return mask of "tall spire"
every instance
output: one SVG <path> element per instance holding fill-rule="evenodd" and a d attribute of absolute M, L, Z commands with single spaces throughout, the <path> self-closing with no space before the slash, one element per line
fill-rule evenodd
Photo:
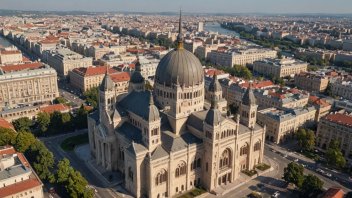
<path fill-rule="evenodd" d="M 183 49 L 183 41 L 182 26 L 182 12 L 180 8 L 179 23 L 179 30 L 177 38 L 177 49 Z"/>

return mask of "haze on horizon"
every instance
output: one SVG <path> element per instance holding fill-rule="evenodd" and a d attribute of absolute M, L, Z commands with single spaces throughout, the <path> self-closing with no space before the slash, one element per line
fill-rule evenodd
<path fill-rule="evenodd" d="M 175 12 L 181 7 L 185 12 L 202 13 L 320 13 L 343 14 L 352 14 L 352 0 L 98 0 L 42 0 L 0 0 L 0 9 L 20 10 L 41 11 L 95 11 L 99 12 L 118 11 L 143 12 Z"/>

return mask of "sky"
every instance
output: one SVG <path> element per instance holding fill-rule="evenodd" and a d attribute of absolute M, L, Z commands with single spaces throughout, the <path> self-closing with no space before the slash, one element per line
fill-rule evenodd
<path fill-rule="evenodd" d="M 184 12 L 197 13 L 321 13 L 352 14 L 352 0 L 0 0 L 0 9 L 51 11 L 70 11 L 74 10 L 81 11 L 120 11 L 143 12 L 173 12 L 178 11 L 181 7 Z"/>

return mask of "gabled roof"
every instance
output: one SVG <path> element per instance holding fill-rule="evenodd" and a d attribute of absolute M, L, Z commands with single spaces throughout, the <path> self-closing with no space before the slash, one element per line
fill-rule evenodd
<path fill-rule="evenodd" d="M 169 156 L 169 155 L 164 148 L 160 145 L 151 153 L 151 160 L 154 160 L 159 159 L 164 157 Z"/>

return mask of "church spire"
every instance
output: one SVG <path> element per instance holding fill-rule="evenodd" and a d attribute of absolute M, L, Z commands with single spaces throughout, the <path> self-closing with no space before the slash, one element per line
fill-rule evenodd
<path fill-rule="evenodd" d="M 183 49 L 183 41 L 182 26 L 182 12 L 180 8 L 179 23 L 179 30 L 177 38 L 177 49 Z"/>

